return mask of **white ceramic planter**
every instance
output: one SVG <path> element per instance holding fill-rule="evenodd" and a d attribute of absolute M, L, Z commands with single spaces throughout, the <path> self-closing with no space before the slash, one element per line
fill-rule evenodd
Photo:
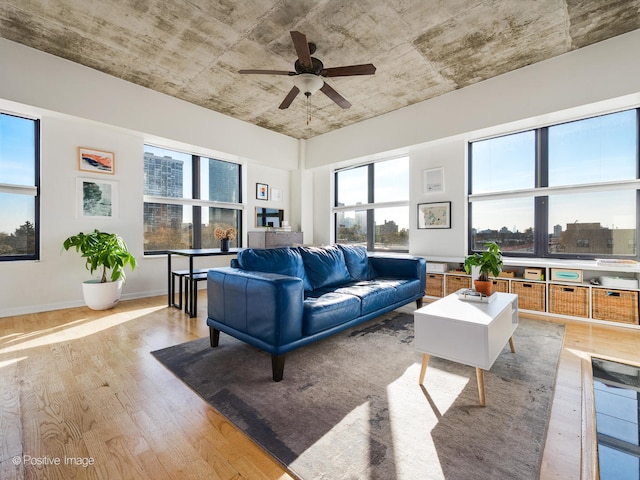
<path fill-rule="evenodd" d="M 121 295 L 123 281 L 119 280 L 115 282 L 110 282 L 102 283 L 98 280 L 89 280 L 82 283 L 84 300 L 88 307 L 94 310 L 104 310 L 112 308 L 118 303 Z"/>

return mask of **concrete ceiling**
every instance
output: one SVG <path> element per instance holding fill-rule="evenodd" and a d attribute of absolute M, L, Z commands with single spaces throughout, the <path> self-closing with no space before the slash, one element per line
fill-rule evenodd
<path fill-rule="evenodd" d="M 0 0 L 0 36 L 235 118 L 297 138 L 308 138 L 368 119 L 585 46 L 640 28 L 640 0 L 189 0 Z M 286 111 L 277 108 L 293 85 L 292 77 L 272 75 L 239 75 L 238 69 L 292 70 L 296 55 L 289 32 L 298 30 L 318 46 L 314 55 L 327 67 L 371 63 L 377 67 L 376 75 L 327 78 L 327 83 L 352 103 L 351 109 L 342 110 L 320 91 L 311 97 L 311 120 L 308 126 L 305 99 L 300 94 Z"/>

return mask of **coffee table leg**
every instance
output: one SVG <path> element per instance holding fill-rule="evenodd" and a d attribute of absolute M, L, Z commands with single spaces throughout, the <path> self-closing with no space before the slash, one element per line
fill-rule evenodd
<path fill-rule="evenodd" d="M 480 403 L 482 406 L 486 406 L 486 401 L 484 383 L 484 373 L 483 369 L 479 368 L 476 368 L 477 381 L 479 394 Z"/>
<path fill-rule="evenodd" d="M 429 360 L 429 355 L 425 353 L 423 356 L 422 364 L 421 369 L 419 380 L 419 384 L 423 384 L 424 379 L 426 372 L 427 367 Z"/>
<path fill-rule="evenodd" d="M 515 347 L 513 339 L 513 337 L 511 337 L 509 338 L 509 342 L 510 348 L 512 353 L 515 353 Z"/>

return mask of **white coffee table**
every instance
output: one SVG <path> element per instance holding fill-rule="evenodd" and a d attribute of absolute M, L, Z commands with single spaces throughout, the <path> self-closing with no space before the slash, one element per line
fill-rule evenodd
<path fill-rule="evenodd" d="M 427 305 L 414 312 L 415 335 L 414 344 L 416 349 L 424 354 L 419 382 L 423 383 L 430 355 L 475 367 L 479 392 L 480 404 L 486 406 L 484 383 L 484 370 L 489 370 L 508 341 L 513 354 L 515 350 L 512 336 L 518 325 L 518 295 L 499 292 L 491 303 L 481 303 L 462 300 L 454 293 Z"/>

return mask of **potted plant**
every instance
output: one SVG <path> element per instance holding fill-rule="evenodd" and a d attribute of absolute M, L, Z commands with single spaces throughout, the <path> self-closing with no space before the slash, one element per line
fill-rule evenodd
<path fill-rule="evenodd" d="M 214 231 L 215 238 L 221 241 L 220 247 L 222 252 L 229 252 L 229 242 L 235 239 L 237 235 L 237 231 L 234 227 L 225 228 L 221 227 L 217 227 Z"/>
<path fill-rule="evenodd" d="M 502 269 L 503 264 L 502 253 L 495 242 L 489 242 L 484 244 L 487 250 L 483 252 L 477 252 L 467 257 L 464 262 L 464 268 L 467 274 L 471 274 L 473 267 L 477 267 L 479 274 L 478 278 L 474 282 L 475 290 L 488 296 L 492 294 L 493 285 L 493 281 L 488 278 L 490 274 L 494 277 L 498 277 Z"/>
<path fill-rule="evenodd" d="M 118 234 L 102 232 L 96 229 L 92 232 L 86 234 L 82 232 L 64 239 L 63 248 L 68 251 L 71 247 L 75 247 L 76 252 L 80 252 L 82 257 L 86 259 L 85 266 L 92 273 L 97 270 L 101 269 L 100 279 L 86 280 L 83 284 L 83 292 L 86 304 L 93 310 L 102 310 L 112 308 L 119 301 L 122 289 L 122 285 L 126 279 L 125 268 L 128 264 L 133 271 L 136 265 L 135 257 L 129 251 L 123 239 Z M 108 270 L 112 271 L 108 277 Z"/>

